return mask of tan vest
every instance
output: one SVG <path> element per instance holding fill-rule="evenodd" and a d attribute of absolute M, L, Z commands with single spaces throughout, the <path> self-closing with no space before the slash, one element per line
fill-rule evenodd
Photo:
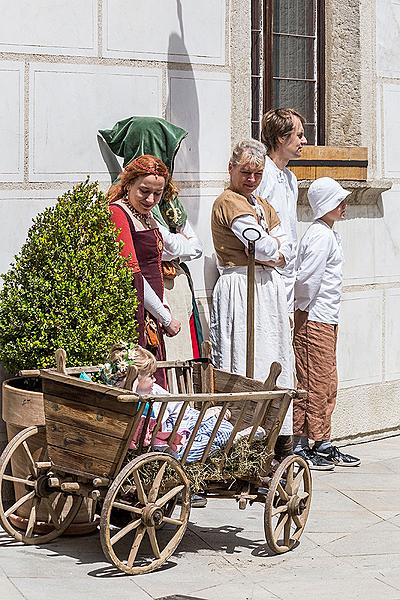
<path fill-rule="evenodd" d="M 244 244 L 238 239 L 231 229 L 232 222 L 236 218 L 245 215 L 252 215 L 258 223 L 258 216 L 255 209 L 244 196 L 227 189 L 215 200 L 212 211 L 211 220 L 211 227 L 214 246 L 220 265 L 229 267 L 236 266 L 246 266 L 248 262 Z M 260 204 L 264 211 L 266 223 L 269 231 L 281 223 L 274 209 L 267 201 L 257 197 L 256 200 Z"/>

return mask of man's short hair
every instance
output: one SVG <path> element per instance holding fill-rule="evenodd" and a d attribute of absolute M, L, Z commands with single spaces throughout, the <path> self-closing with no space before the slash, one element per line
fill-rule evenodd
<path fill-rule="evenodd" d="M 293 120 L 293 116 L 298 117 L 304 127 L 305 120 L 303 116 L 292 108 L 279 108 L 277 109 L 272 109 L 263 115 L 261 126 L 261 140 L 265 145 L 268 153 L 278 148 L 279 138 L 289 136 L 293 130 L 294 125 Z"/>

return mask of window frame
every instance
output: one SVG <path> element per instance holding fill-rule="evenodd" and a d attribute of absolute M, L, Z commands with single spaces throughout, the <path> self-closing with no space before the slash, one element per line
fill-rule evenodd
<path fill-rule="evenodd" d="M 325 0 L 316 0 L 317 38 L 316 50 L 317 72 L 317 83 L 316 90 L 317 112 L 316 145 L 325 145 L 326 136 L 325 127 Z M 273 16 L 273 8 L 274 0 L 263 0 L 263 105 L 263 111 L 264 113 L 273 108 Z"/>

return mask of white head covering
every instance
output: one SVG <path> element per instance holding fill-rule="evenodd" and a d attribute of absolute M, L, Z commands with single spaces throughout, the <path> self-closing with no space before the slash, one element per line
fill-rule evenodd
<path fill-rule="evenodd" d="M 315 180 L 310 186 L 308 192 L 308 199 L 314 215 L 314 219 L 318 219 L 337 207 L 351 192 L 346 190 L 335 180 L 329 177 L 322 177 Z"/>

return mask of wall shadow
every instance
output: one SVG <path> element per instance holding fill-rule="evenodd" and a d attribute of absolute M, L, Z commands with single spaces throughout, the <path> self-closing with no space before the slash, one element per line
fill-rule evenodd
<path fill-rule="evenodd" d="M 186 173 L 185 180 L 198 182 L 199 178 L 200 163 L 199 150 L 199 133 L 200 125 L 199 104 L 195 78 L 188 51 L 185 42 L 184 19 L 184 13 L 181 0 L 176 0 L 177 13 L 179 22 L 179 32 L 171 32 L 169 38 L 167 72 L 168 82 L 168 93 L 166 107 L 166 119 L 188 131 L 188 135 L 182 143 L 177 155 L 175 167 L 183 167 Z M 179 102 L 175 101 L 171 93 L 170 79 L 172 71 L 182 70 L 188 77 L 185 81 L 185 96 L 179 98 Z M 199 209 L 191 209 L 191 224 L 197 225 L 199 217 Z M 177 56 L 182 57 L 182 63 L 177 62 Z"/>

